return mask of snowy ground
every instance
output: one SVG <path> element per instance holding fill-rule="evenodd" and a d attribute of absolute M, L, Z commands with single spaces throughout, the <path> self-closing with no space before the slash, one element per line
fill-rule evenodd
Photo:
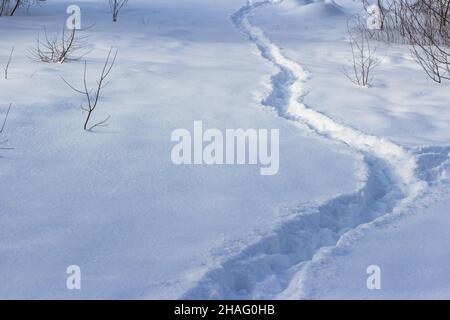
<path fill-rule="evenodd" d="M 109 125 L 91 132 L 82 131 L 81 99 L 62 82 L 61 76 L 74 84 L 82 81 L 83 61 L 60 65 L 37 63 L 26 56 L 44 25 L 50 33 L 59 31 L 66 18 L 65 9 L 72 1 L 53 1 L 22 16 L 0 18 L 0 33 L 0 64 L 7 59 L 12 45 L 16 49 L 8 80 L 0 79 L 0 109 L 3 113 L 10 102 L 14 102 L 5 134 L 14 150 L 0 150 L 0 298 L 290 298 L 450 298 L 447 231 L 450 224 L 446 161 L 449 153 L 449 85 L 433 85 L 409 56 L 407 48 L 379 46 L 385 56 L 371 88 L 356 88 L 338 71 L 349 51 L 345 40 L 345 23 L 354 1 L 336 1 L 342 8 L 324 1 L 286 0 L 282 2 L 233 0 L 221 1 L 199 0 L 132 0 L 113 26 L 105 1 L 76 1 L 81 6 L 83 25 L 94 25 L 88 30 L 90 51 L 87 58 L 89 78 L 93 82 L 111 45 L 119 50 L 117 63 L 96 115 L 100 120 L 111 114 Z M 196 119 L 213 128 L 280 128 L 280 172 L 274 176 L 261 176 L 256 166 L 175 166 L 170 159 L 172 131 L 180 127 L 191 130 Z M 66 290 L 66 266 L 75 264 L 82 268 L 82 291 Z M 367 265 L 381 266 L 383 289 L 374 291 L 366 289 Z"/>

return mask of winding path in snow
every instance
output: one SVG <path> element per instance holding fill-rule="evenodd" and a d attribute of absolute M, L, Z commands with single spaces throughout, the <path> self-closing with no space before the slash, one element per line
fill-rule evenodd
<path fill-rule="evenodd" d="M 296 215 L 259 240 L 236 255 L 225 261 L 217 268 L 206 273 L 195 286 L 185 294 L 185 298 L 213 299 L 268 299 L 275 298 L 287 289 L 295 275 L 299 272 L 299 267 L 309 262 L 322 248 L 336 246 L 343 235 L 360 226 L 371 222 L 387 214 L 402 210 L 426 190 L 430 181 L 429 175 L 425 173 L 430 169 L 427 161 L 420 161 L 419 153 L 439 160 L 434 163 L 435 168 L 448 159 L 449 148 L 429 148 L 413 152 L 385 139 L 364 133 L 348 126 L 337 122 L 325 115 L 310 108 L 303 103 L 303 97 L 307 94 L 305 84 L 309 77 L 308 72 L 299 64 L 283 55 L 282 50 L 267 37 L 261 29 L 251 24 L 249 18 L 254 11 L 263 6 L 280 2 L 275 0 L 268 0 L 256 2 L 249 0 L 247 4 L 238 10 L 232 17 L 234 23 L 258 48 L 262 56 L 278 68 L 280 72 L 272 77 L 272 92 L 262 103 L 276 109 L 279 116 L 288 120 L 306 125 L 320 136 L 346 145 L 362 155 L 367 169 L 367 179 L 365 185 L 355 192 L 336 197 L 316 207 L 301 208 L 295 209 Z"/>

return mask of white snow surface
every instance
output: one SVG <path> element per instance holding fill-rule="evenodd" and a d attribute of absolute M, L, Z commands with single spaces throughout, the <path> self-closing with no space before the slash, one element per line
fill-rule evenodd
<path fill-rule="evenodd" d="M 450 298 L 447 231 L 450 226 L 448 184 L 450 133 L 449 84 L 433 85 L 409 56 L 407 47 L 378 45 L 385 56 L 371 88 L 356 88 L 338 71 L 348 55 L 345 24 L 349 15 L 359 8 L 354 1 L 286 1 L 132 0 L 115 25 L 111 23 L 106 1 L 78 1 L 87 30 L 89 51 L 86 57 L 90 82 L 94 80 L 111 45 L 119 50 L 117 63 L 98 107 L 98 120 L 111 115 L 108 126 L 84 133 L 80 105 L 84 101 L 67 87 L 60 77 L 74 83 L 82 81 L 82 60 L 61 65 L 37 63 L 26 56 L 39 31 L 58 32 L 66 19 L 65 8 L 73 2 L 65 0 L 47 4 L 15 17 L 0 17 L 0 39 L 0 63 L 7 60 L 12 44 L 16 48 L 8 80 L 0 79 L 0 112 L 13 105 L 4 136 L 13 150 L 0 150 L 0 298 L 137 299 L 283 298 Z M 196 119 L 213 128 L 280 128 L 280 172 L 274 176 L 260 176 L 257 166 L 176 166 L 170 161 L 171 132 L 179 127 L 191 130 Z M 73 264 L 82 267 L 82 291 L 66 289 L 66 267 Z M 374 291 L 366 288 L 366 267 L 375 264 L 381 266 L 383 289 Z"/>

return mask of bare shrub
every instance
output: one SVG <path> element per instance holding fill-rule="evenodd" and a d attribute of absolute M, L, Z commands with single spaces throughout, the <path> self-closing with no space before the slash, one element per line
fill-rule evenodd
<path fill-rule="evenodd" d="M 0 16 L 13 16 L 17 11 L 19 9 L 23 7 L 26 7 L 27 9 L 32 6 L 32 5 L 37 3 L 47 1 L 45 0 L 0 0 Z"/>
<path fill-rule="evenodd" d="M 67 32 L 64 25 L 61 35 L 56 35 L 49 37 L 46 30 L 44 28 L 44 38 L 42 41 L 38 35 L 36 46 L 31 51 L 31 55 L 35 60 L 47 63 L 59 63 L 61 64 L 67 61 L 72 61 L 81 59 L 86 53 L 79 53 L 84 49 L 86 36 L 79 36 L 76 27 Z"/>
<path fill-rule="evenodd" d="M 429 0 L 424 0 L 414 4 L 404 4 L 404 11 L 402 12 L 403 26 L 406 32 L 406 35 L 412 47 L 411 51 L 413 56 L 430 78 L 434 81 L 440 83 L 444 80 L 450 80 L 450 33 L 449 24 L 450 0 L 435 1 Z"/>
<path fill-rule="evenodd" d="M 450 80 L 450 0 L 376 0 L 375 6 L 379 8 L 378 12 L 381 22 L 377 29 L 367 31 L 371 39 L 393 43 L 404 44 L 409 45 L 413 57 L 433 81 L 440 83 L 444 80 Z M 370 5 L 374 5 L 374 1 L 362 0 L 366 9 L 371 8 Z"/>
<path fill-rule="evenodd" d="M 84 64 L 83 83 L 83 89 L 78 89 L 72 85 L 63 78 L 63 80 L 70 88 L 76 92 L 85 96 L 86 100 L 86 106 L 81 108 L 85 112 L 87 112 L 87 116 L 84 122 L 83 128 L 87 131 L 90 131 L 96 127 L 105 126 L 109 120 L 110 116 L 103 120 L 90 125 L 91 116 L 96 109 L 99 101 L 102 89 L 109 83 L 107 80 L 113 67 L 115 63 L 118 51 L 116 50 L 113 56 L 112 55 L 113 48 L 111 48 L 108 54 L 101 73 L 99 78 L 96 82 L 96 86 L 93 88 L 89 88 L 87 82 L 87 64 L 86 60 Z"/>
<path fill-rule="evenodd" d="M 352 27 L 349 21 L 348 28 L 349 42 L 352 56 L 350 61 L 352 66 L 350 71 L 343 66 L 342 71 L 346 77 L 350 79 L 355 84 L 361 86 L 370 86 L 372 79 L 372 71 L 379 65 L 380 61 L 376 56 L 376 48 L 372 47 L 368 30 L 361 24 L 361 20 L 357 19 Z"/>
<path fill-rule="evenodd" d="M 118 16 L 122 8 L 127 5 L 128 1 L 129 0 L 109 0 L 109 4 L 111 11 L 113 22 L 116 22 L 118 18 Z"/>
<path fill-rule="evenodd" d="M 24 2 L 23 0 L 0 0 L 0 16 L 4 15 L 5 16 L 13 16 L 17 10 Z"/>

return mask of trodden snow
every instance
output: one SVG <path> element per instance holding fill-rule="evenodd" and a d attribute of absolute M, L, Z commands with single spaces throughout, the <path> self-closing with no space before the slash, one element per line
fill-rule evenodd
<path fill-rule="evenodd" d="M 433 85 L 410 56 L 407 47 L 380 45 L 379 52 L 384 55 L 371 88 L 356 88 L 339 70 L 347 57 L 346 20 L 360 7 L 352 0 L 333 1 L 157 0 L 131 0 L 116 24 L 112 24 L 106 1 L 78 1 L 88 36 L 88 80 L 94 82 L 111 45 L 118 50 L 117 61 L 96 113 L 99 121 L 110 115 L 109 125 L 87 133 L 82 130 L 81 96 L 76 94 L 60 79 L 82 84 L 83 61 L 49 65 L 31 60 L 27 54 L 44 28 L 50 33 L 59 31 L 67 17 L 66 9 L 73 1 L 52 1 L 16 16 L 0 18 L 0 50 L 0 63 L 8 59 L 12 44 L 16 48 L 8 80 L 0 79 L 0 114 L 13 102 L 4 135 L 11 150 L 0 150 L 0 298 L 135 299 L 184 298 L 191 299 L 450 298 L 449 230 L 450 222 L 448 183 L 450 140 L 449 84 Z M 171 159 L 172 133 L 179 128 L 191 131 L 199 120 L 205 129 L 279 129 L 279 171 L 273 175 L 261 175 L 257 165 L 175 165 Z M 81 269 L 81 290 L 66 289 L 66 268 L 75 264 Z M 378 265 L 382 273 L 382 290 L 368 290 L 366 267 Z"/>

